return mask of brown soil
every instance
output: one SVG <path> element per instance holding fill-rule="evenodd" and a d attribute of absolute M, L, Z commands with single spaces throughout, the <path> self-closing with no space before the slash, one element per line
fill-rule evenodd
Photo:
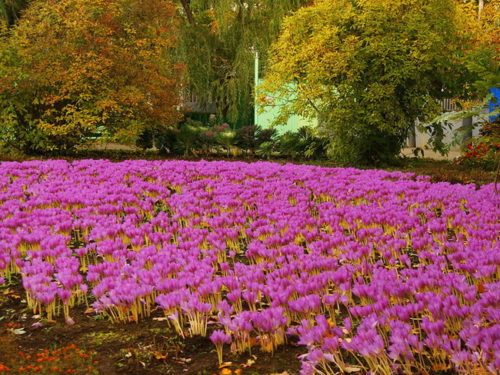
<path fill-rule="evenodd" d="M 102 375 L 161 375 L 170 374 L 177 375 L 184 374 L 191 375 L 234 374 L 241 375 L 298 374 L 300 367 L 298 356 L 305 353 L 305 348 L 291 343 L 278 349 L 273 355 L 257 351 L 253 353 L 239 356 L 230 355 L 227 347 L 224 352 L 224 360 L 228 362 L 224 369 L 219 369 L 214 345 L 206 338 L 197 337 L 184 339 L 180 338 L 173 330 L 169 329 L 166 321 L 153 319 L 163 317 L 162 313 L 156 312 L 153 316 L 138 323 L 122 324 L 114 324 L 103 317 L 94 313 L 86 314 L 86 306 L 74 308 L 71 313 L 75 325 L 67 325 L 61 316 L 54 322 L 44 322 L 43 327 L 35 328 L 32 324 L 39 321 L 27 307 L 22 289 L 18 283 L 7 287 L 0 287 L 0 363 L 7 363 L 21 352 L 34 354 L 47 349 L 52 350 L 76 343 L 78 348 L 95 352 L 93 359 L 99 362 L 96 366 Z M 15 335 L 12 328 L 23 329 L 27 333 Z M 28 370 L 24 374 L 31 374 Z"/>
<path fill-rule="evenodd" d="M 432 182 L 446 182 L 464 184 L 474 184 L 479 185 L 490 184 L 495 181 L 495 168 L 487 169 L 482 166 L 468 166 L 457 162 L 432 160 L 428 159 L 419 159 L 415 160 L 410 160 L 405 164 L 398 168 L 392 168 L 395 170 L 399 170 L 405 172 L 411 172 L 420 175 L 425 175 L 430 176 Z"/>

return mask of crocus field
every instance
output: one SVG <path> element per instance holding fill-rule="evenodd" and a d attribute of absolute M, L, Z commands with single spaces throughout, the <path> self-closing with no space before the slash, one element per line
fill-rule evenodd
<path fill-rule="evenodd" d="M 226 352 L 241 353 L 258 349 L 270 353 L 293 339 L 308 349 L 302 358 L 302 374 L 431 374 L 447 368 L 461 374 L 500 372 L 500 208 L 493 184 L 482 186 L 435 183 L 409 173 L 319 167 L 271 163 L 155 161 L 110 162 L 86 160 L 71 162 L 55 161 L 5 162 L 0 164 L 0 283 L 7 283 L 13 274 L 21 274 L 27 302 L 35 314 L 72 323 L 72 309 L 87 304 L 119 324 L 132 324 L 161 311 L 180 337 L 198 335 L 210 337 L 222 362 Z"/>

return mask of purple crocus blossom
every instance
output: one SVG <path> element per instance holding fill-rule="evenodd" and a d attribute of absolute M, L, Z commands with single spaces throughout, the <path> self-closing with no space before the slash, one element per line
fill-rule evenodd
<path fill-rule="evenodd" d="M 0 286 L 14 274 L 21 274 L 29 308 L 52 318 L 61 310 L 70 324 L 69 310 L 84 303 L 90 293 L 95 298 L 94 307 L 117 322 L 145 319 L 157 308 L 162 309 L 179 334 L 206 334 L 207 322 L 215 319 L 214 339 L 220 343 L 230 337 L 232 350 L 242 352 L 259 343 L 264 350 L 273 349 L 295 335 L 309 353 L 301 358 L 303 375 L 343 366 L 343 359 L 356 357 L 369 371 L 401 371 L 425 363 L 448 363 L 463 374 L 472 371 L 470 366 L 498 371 L 500 304 L 499 198 L 492 184 L 481 186 L 429 182 L 429 178 L 408 173 L 267 163 L 158 161 L 127 161 L 120 163 L 89 160 L 71 162 L 51 160 L 0 163 Z"/>

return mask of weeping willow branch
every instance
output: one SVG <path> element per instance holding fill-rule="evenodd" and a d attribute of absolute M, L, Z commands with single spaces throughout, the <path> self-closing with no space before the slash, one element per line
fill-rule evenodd
<path fill-rule="evenodd" d="M 8 27 L 12 27 L 16 23 L 19 18 L 21 13 L 29 4 L 29 0 L 0 0 L 0 26 L 2 23 Z"/>
<path fill-rule="evenodd" d="M 279 34 L 284 17 L 308 2 L 307 0 L 249 0 L 244 2 L 231 0 L 181 0 L 184 21 L 180 38 L 178 58 L 187 64 L 186 80 L 193 94 L 203 103 L 216 102 L 220 115 L 226 120 L 235 124 L 250 125 L 253 119 L 254 59 L 254 51 L 259 50 L 265 65 L 268 47 L 274 42 Z"/>

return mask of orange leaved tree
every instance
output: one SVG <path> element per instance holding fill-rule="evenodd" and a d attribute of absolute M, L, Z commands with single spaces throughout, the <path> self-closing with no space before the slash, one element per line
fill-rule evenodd
<path fill-rule="evenodd" d="M 29 153 L 69 150 L 98 134 L 124 142 L 132 142 L 145 129 L 169 127 L 180 118 L 177 109 L 178 90 L 182 68 L 172 57 L 172 51 L 175 46 L 177 25 L 175 4 L 168 0 L 34 0 L 17 25 L 0 40 L 0 144 Z"/>

